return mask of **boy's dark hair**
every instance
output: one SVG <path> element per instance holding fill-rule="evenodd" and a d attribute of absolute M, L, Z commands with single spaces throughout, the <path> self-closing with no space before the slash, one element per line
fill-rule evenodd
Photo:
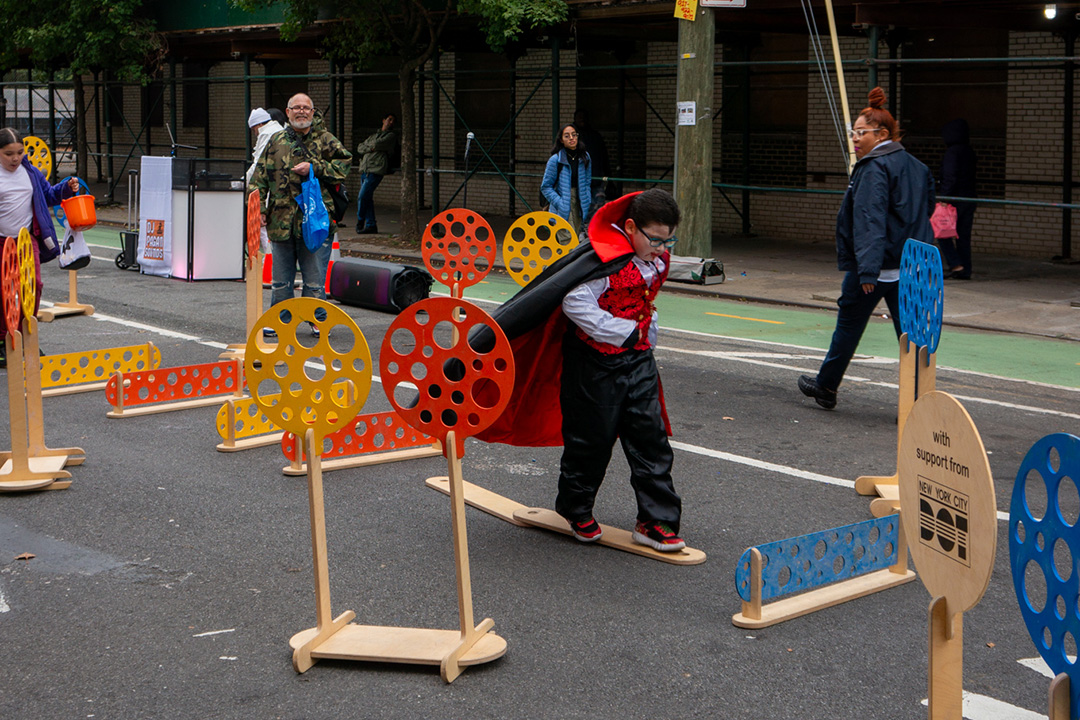
<path fill-rule="evenodd" d="M 267 111 L 271 118 L 273 120 L 284 126 L 288 126 L 288 121 L 284 112 L 277 108 L 268 108 Z"/>
<path fill-rule="evenodd" d="M 657 188 L 653 188 L 640 193 L 634 197 L 630 204 L 628 216 L 640 228 L 654 223 L 666 226 L 671 230 L 679 224 L 681 217 L 679 207 L 671 194 L 664 190 Z"/>

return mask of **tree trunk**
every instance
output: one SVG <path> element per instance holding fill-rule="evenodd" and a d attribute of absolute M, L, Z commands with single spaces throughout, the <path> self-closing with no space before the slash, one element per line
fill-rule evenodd
<path fill-rule="evenodd" d="M 419 244 L 421 238 L 416 169 L 416 117 L 414 92 L 419 64 L 414 60 L 405 60 L 399 70 L 399 90 L 401 106 L 401 235 L 402 240 Z"/>
<path fill-rule="evenodd" d="M 76 123 L 76 175 L 84 179 L 88 177 L 88 159 L 89 155 L 87 127 L 86 122 L 86 112 L 87 104 L 84 97 L 84 87 L 82 75 L 73 71 Z"/>

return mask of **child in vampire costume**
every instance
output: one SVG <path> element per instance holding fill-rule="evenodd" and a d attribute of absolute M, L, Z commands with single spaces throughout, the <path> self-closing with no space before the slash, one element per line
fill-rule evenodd
<path fill-rule="evenodd" d="M 512 343 L 517 374 L 512 397 L 498 421 L 478 436 L 486 441 L 528 446 L 564 446 L 555 510 L 569 522 L 576 538 L 586 543 L 599 539 L 603 531 L 591 514 L 595 498 L 604 477 L 616 437 L 620 440 L 630 468 L 638 509 L 633 541 L 665 552 L 681 550 L 686 544 L 678 537 L 682 503 L 671 482 L 672 452 L 667 438 L 670 433 L 653 352 L 657 333 L 655 297 L 666 277 L 680 209 L 669 193 L 656 189 L 624 196 L 603 206 L 589 223 L 589 244 L 583 244 L 547 269 L 493 315 Z"/>

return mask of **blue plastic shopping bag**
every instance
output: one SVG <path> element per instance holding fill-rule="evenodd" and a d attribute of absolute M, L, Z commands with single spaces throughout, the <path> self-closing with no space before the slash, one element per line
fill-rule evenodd
<path fill-rule="evenodd" d="M 304 212 L 302 227 L 303 238 L 307 248 L 313 252 L 323 244 L 329 235 L 329 215 L 323 200 L 319 181 L 314 174 L 314 168 L 309 170 L 309 178 L 301 184 L 301 193 L 297 200 Z"/>

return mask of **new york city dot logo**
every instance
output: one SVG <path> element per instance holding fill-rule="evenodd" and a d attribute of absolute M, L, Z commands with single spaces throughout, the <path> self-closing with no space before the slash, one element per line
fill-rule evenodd
<path fill-rule="evenodd" d="M 919 493 L 919 513 L 920 543 L 938 552 L 967 567 L 971 566 L 969 548 L 969 497 L 964 494 L 920 475 L 918 479 Z"/>

